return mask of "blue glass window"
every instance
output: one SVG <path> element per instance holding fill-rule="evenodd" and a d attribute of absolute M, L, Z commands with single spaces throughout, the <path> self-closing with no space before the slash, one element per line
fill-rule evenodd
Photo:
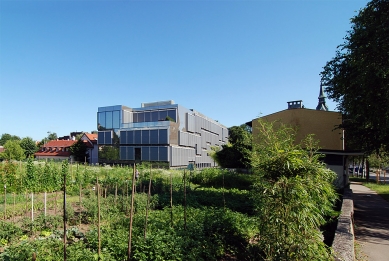
<path fill-rule="evenodd" d="M 105 112 L 99 112 L 98 115 L 98 130 L 104 130 L 106 128 L 105 119 Z"/>
<path fill-rule="evenodd" d="M 98 144 L 104 144 L 104 132 L 99 131 L 98 134 Z"/>
<path fill-rule="evenodd" d="M 135 132 L 134 139 L 134 144 L 141 144 L 141 132 L 140 130 L 136 130 Z"/>
<path fill-rule="evenodd" d="M 159 144 L 158 141 L 158 137 L 159 131 L 157 130 L 150 130 L 150 144 Z"/>
<path fill-rule="evenodd" d="M 168 161 L 168 147 L 159 147 L 159 161 Z"/>
<path fill-rule="evenodd" d="M 134 144 L 134 132 L 132 131 L 128 131 L 126 132 L 127 134 L 127 144 Z"/>
<path fill-rule="evenodd" d="M 136 122 L 144 122 L 144 113 L 143 112 L 139 112 L 137 113 L 138 117 L 138 121 Z"/>
<path fill-rule="evenodd" d="M 159 120 L 158 113 L 158 111 L 152 111 L 151 114 L 151 120 L 149 121 L 154 122 L 155 122 Z"/>
<path fill-rule="evenodd" d="M 159 155 L 158 151 L 159 153 L 158 147 L 150 147 L 150 161 L 157 161 L 159 160 L 158 153 Z"/>
<path fill-rule="evenodd" d="M 110 112 L 106 112 L 105 117 L 106 115 L 106 129 L 112 129 L 112 111 L 108 111 Z"/>
<path fill-rule="evenodd" d="M 134 147 L 127 147 L 127 159 L 130 160 L 134 160 Z"/>
<path fill-rule="evenodd" d="M 127 160 L 127 147 L 123 147 L 125 146 L 121 147 L 120 148 L 120 160 Z"/>
<path fill-rule="evenodd" d="M 112 132 L 110 131 L 106 131 L 105 134 L 104 140 L 104 144 L 112 144 Z"/>
<path fill-rule="evenodd" d="M 145 115 L 144 121 L 146 122 L 150 122 L 151 120 L 151 112 L 147 111 L 143 114 Z"/>
<path fill-rule="evenodd" d="M 98 134 L 98 144 L 112 144 L 112 132 L 110 131 L 99 131 Z"/>
<path fill-rule="evenodd" d="M 134 123 L 138 122 L 138 113 L 135 113 L 134 111 L 133 116 L 133 121 Z"/>
<path fill-rule="evenodd" d="M 160 129 L 159 132 L 159 143 L 157 144 L 168 144 L 168 130 L 166 129 Z"/>
<path fill-rule="evenodd" d="M 117 129 L 120 128 L 120 111 L 113 111 L 113 128 Z"/>
<path fill-rule="evenodd" d="M 150 160 L 149 151 L 149 147 L 142 147 L 142 160 L 144 161 L 148 161 Z"/>
<path fill-rule="evenodd" d="M 159 111 L 159 119 L 158 120 L 162 121 L 166 120 L 166 118 L 168 114 L 166 110 L 162 111 Z"/>
<path fill-rule="evenodd" d="M 176 122 L 177 122 L 176 115 L 176 110 L 168 110 L 167 113 L 168 111 L 168 116 L 171 118 Z"/>
<path fill-rule="evenodd" d="M 149 138 L 150 136 L 150 131 L 148 130 L 143 130 L 142 133 L 142 144 L 150 144 Z"/>
<path fill-rule="evenodd" d="M 125 131 L 120 131 L 120 144 L 127 144 L 127 132 Z"/>

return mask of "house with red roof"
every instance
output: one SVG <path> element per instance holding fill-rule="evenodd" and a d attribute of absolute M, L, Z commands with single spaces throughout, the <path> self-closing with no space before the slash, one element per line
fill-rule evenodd
<path fill-rule="evenodd" d="M 97 134 L 83 133 L 83 134 L 80 139 L 84 142 L 87 148 L 87 153 L 89 156 L 89 164 L 94 164 L 98 163 L 98 147 L 97 140 L 98 136 Z"/>
<path fill-rule="evenodd" d="M 70 151 L 70 147 L 75 143 L 78 142 L 75 140 L 52 140 L 47 143 L 42 147 L 39 150 L 39 151 L 34 154 L 36 159 L 40 160 L 49 159 L 61 161 L 64 160 L 68 160 L 72 161 L 72 156 Z"/>

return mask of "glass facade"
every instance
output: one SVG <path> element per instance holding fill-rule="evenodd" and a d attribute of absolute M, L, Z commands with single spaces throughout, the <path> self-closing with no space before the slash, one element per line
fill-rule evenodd
<path fill-rule="evenodd" d="M 118 105 L 119 106 L 100 107 L 98 110 L 98 115 L 97 117 L 98 121 L 98 125 L 97 127 L 99 131 L 101 131 L 113 129 L 119 129 L 121 126 L 121 120 L 122 106 Z"/>
<path fill-rule="evenodd" d="M 147 130 L 149 129 L 141 130 L 143 129 L 139 129 L 137 130 L 124 130 L 120 131 L 120 144 L 123 145 L 131 145 L 129 144 L 138 145 L 167 145 L 169 144 L 168 133 L 168 129 L 155 129 Z"/>
<path fill-rule="evenodd" d="M 118 164 L 118 163 L 131 164 L 134 162 L 144 161 L 161 162 L 171 167 L 185 167 L 191 162 L 196 164 L 196 166 L 209 166 L 214 165 L 213 160 L 209 157 L 208 152 L 211 146 L 220 146 L 227 142 L 228 136 L 228 132 L 227 128 L 215 121 L 193 110 L 189 110 L 177 104 L 162 102 L 142 104 L 142 107 L 134 109 L 119 105 L 115 106 L 99 107 L 97 115 L 99 155 L 99 163 Z"/>
<path fill-rule="evenodd" d="M 168 155 L 169 147 L 167 146 L 144 146 L 140 147 L 130 146 L 121 146 L 120 149 L 120 159 L 123 160 L 130 160 L 151 161 L 168 161 Z"/>
<path fill-rule="evenodd" d="M 165 121 L 169 118 L 175 122 L 177 121 L 177 116 L 176 109 L 164 109 L 166 110 L 162 110 L 142 111 L 134 111 L 133 114 L 133 121 L 134 123 L 145 122 L 152 122 Z"/>

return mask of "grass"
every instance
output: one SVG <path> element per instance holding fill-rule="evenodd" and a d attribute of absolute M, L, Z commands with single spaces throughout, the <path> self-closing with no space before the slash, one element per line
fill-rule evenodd
<path fill-rule="evenodd" d="M 389 185 L 387 184 L 378 184 L 374 182 L 369 181 L 368 183 L 365 178 L 362 178 L 350 177 L 350 181 L 356 182 L 360 182 L 365 186 L 374 191 L 384 199 L 389 202 Z"/>
<path fill-rule="evenodd" d="M 361 243 L 356 240 L 354 242 L 355 256 L 355 260 L 358 261 L 368 261 L 368 257 L 362 252 L 362 247 Z"/>

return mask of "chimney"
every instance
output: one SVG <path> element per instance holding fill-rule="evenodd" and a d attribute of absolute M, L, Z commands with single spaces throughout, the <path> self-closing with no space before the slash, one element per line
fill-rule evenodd
<path fill-rule="evenodd" d="M 302 100 L 298 100 L 296 101 L 291 101 L 287 102 L 288 104 L 288 109 L 297 109 L 304 108 L 302 101 L 303 102 Z"/>

